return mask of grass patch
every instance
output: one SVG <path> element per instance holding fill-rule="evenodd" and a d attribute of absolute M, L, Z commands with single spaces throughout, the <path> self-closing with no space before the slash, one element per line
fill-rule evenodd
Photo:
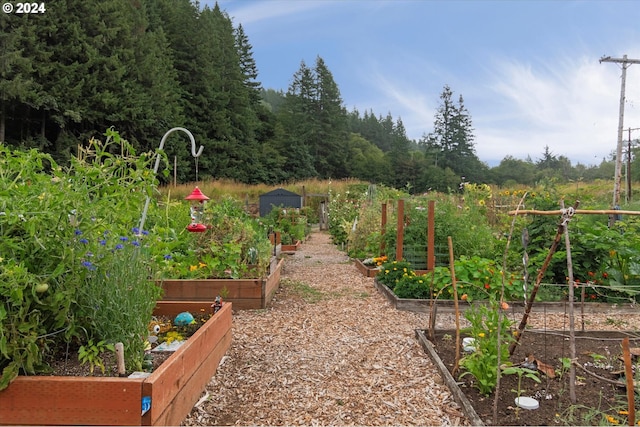
<path fill-rule="evenodd" d="M 289 291 L 298 296 L 308 303 L 313 304 L 318 302 L 325 298 L 325 294 L 323 292 L 316 289 L 303 282 L 288 280 L 281 280 L 281 286 L 286 287 Z"/>

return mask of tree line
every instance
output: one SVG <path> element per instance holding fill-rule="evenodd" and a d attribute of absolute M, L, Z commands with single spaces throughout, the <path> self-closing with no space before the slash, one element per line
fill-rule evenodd
<path fill-rule="evenodd" d="M 210 178 L 225 178 L 248 184 L 263 183 L 273 184 L 309 178 L 336 179 L 351 177 L 418 192 L 433 190 L 450 191 L 458 188 L 461 180 L 504 185 L 514 183 L 531 184 L 543 178 L 578 179 L 611 178 L 614 167 L 612 158 L 596 166 L 572 165 L 568 158 L 554 155 L 548 147 L 538 160 L 505 157 L 498 166 L 491 168 L 476 156 L 472 120 L 462 98 L 445 85 L 440 96 L 440 106 L 434 115 L 433 130 L 416 141 L 408 138 L 401 119 L 368 111 L 346 111 L 338 85 L 324 60 L 319 55 L 313 64 L 301 63 L 286 91 L 262 87 L 248 36 L 217 4 L 210 9 L 190 0 L 69 0 L 47 3 L 46 14 L 0 14 L 0 141 L 21 148 L 39 148 L 63 164 L 90 138 L 113 126 L 141 152 L 154 151 L 165 132 L 176 125 L 189 129 L 205 151 L 196 161 L 192 158 L 186 137 L 177 132 L 166 139 L 165 152 L 180 182 Z"/>

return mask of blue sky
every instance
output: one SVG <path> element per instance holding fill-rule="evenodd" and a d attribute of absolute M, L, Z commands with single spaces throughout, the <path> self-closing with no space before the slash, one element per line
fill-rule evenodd
<path fill-rule="evenodd" d="M 250 40 L 263 87 L 286 91 L 302 60 L 312 67 L 318 55 L 324 59 L 340 89 L 346 109 L 371 110 L 377 115 L 401 118 L 410 138 L 418 139 L 431 131 L 444 84 L 452 89 L 455 99 L 461 94 L 473 121 L 476 153 L 481 160 L 494 167 L 507 155 L 522 159 L 538 160 L 548 145 L 553 154 L 567 156 L 573 163 L 596 164 L 616 150 L 621 79 L 620 64 L 598 62 L 603 55 L 618 58 L 640 59 L 640 4 L 635 1 L 550 1 L 321 0 L 218 0 L 220 7 L 228 13 L 235 25 L 241 24 Z M 627 68 L 625 115 L 625 141 L 628 137 L 627 128 L 640 128 L 640 63 Z M 201 5 L 213 6 L 216 1 L 201 1 Z M 638 130 L 631 133 L 632 140 L 640 138 Z"/>

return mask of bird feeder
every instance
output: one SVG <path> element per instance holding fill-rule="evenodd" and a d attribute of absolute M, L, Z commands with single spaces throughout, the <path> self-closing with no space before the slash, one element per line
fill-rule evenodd
<path fill-rule="evenodd" d="M 187 227 L 188 232 L 203 232 L 207 230 L 207 227 L 202 223 L 202 219 L 204 207 L 204 202 L 210 198 L 203 194 L 200 189 L 196 186 L 190 195 L 188 195 L 185 199 L 191 201 L 190 213 L 191 219 L 191 223 Z"/>

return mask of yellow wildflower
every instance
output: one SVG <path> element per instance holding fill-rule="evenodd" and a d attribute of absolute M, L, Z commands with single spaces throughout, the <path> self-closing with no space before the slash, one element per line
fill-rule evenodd
<path fill-rule="evenodd" d="M 477 335 L 481 338 L 484 338 L 485 337 L 485 333 L 482 332 Z"/>
<path fill-rule="evenodd" d="M 609 423 L 616 425 L 619 424 L 619 421 L 614 417 L 610 415 L 607 415 L 606 417 Z"/>

